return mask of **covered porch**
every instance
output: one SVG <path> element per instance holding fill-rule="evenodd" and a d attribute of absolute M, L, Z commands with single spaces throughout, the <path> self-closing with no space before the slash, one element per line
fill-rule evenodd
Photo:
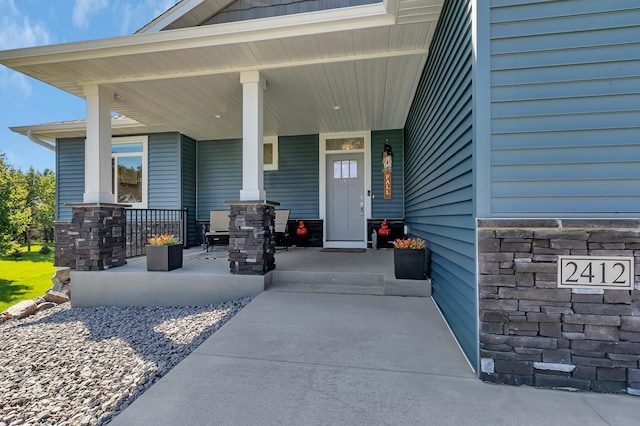
<path fill-rule="evenodd" d="M 427 297 L 431 296 L 431 284 L 429 280 L 399 280 L 394 277 L 393 253 L 392 249 L 339 251 L 326 251 L 320 248 L 294 248 L 276 253 L 276 269 L 263 275 L 235 275 L 230 272 L 226 246 L 205 252 L 199 247 L 185 250 L 182 268 L 167 272 L 151 272 L 146 270 L 146 257 L 129 259 L 127 265 L 98 272 L 72 271 L 73 292 L 72 305 L 76 307 L 105 306 L 181 306 L 212 304 L 237 298 L 256 295 L 268 288 L 275 291 L 309 292 L 322 293 Z"/>
<path fill-rule="evenodd" d="M 154 24 L 134 36 L 20 50 L 0 54 L 0 63 L 86 99 L 88 117 L 81 123 L 14 129 L 33 138 L 55 142 L 61 171 L 72 184 L 60 185 L 59 204 L 90 205 L 97 209 L 114 204 L 129 204 L 142 209 L 189 209 L 198 221 L 206 220 L 210 211 L 223 209 L 225 200 L 254 201 L 271 200 L 292 211 L 293 217 L 322 223 L 322 245 L 340 247 L 367 247 L 369 221 L 380 219 L 403 219 L 402 132 L 442 9 L 443 0 L 399 1 L 355 5 L 329 10 L 214 25 L 182 25 L 178 9 L 158 19 L 174 22 L 161 31 Z M 97 270 L 120 265 L 116 254 L 110 258 L 87 261 L 85 266 Z M 380 165 L 382 152 L 395 155 L 392 184 L 391 163 L 385 164 L 385 180 Z M 70 211 L 58 211 L 58 220 L 70 217 Z M 114 111 L 127 118 L 112 117 Z"/>

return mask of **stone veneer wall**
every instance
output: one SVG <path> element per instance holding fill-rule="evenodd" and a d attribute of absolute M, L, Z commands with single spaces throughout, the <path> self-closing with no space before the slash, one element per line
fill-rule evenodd
<path fill-rule="evenodd" d="M 75 254 L 75 238 L 70 238 L 69 233 L 71 226 L 71 222 L 54 222 L 54 266 L 59 267 L 70 267 L 75 268 L 75 263 L 76 259 Z"/>
<path fill-rule="evenodd" d="M 224 203 L 230 205 L 229 250 L 230 271 L 234 274 L 249 275 L 263 275 L 275 268 L 275 234 L 274 230 L 275 214 L 275 207 L 280 203 L 256 201 L 229 201 Z"/>
<path fill-rule="evenodd" d="M 65 266 L 81 271 L 97 271 L 119 266 L 125 265 L 125 231 L 126 225 L 125 206 L 117 204 L 98 203 L 90 204 L 64 204 L 72 209 L 72 220 L 70 224 L 56 223 L 56 235 L 55 252 L 56 266 Z"/>
<path fill-rule="evenodd" d="M 478 220 L 479 303 L 481 379 L 491 382 L 516 385 L 524 384 L 548 388 L 564 388 L 640 395 L 640 225 L 640 220 L 497 220 Z M 635 290 L 557 289 L 557 255 L 635 256 Z"/>

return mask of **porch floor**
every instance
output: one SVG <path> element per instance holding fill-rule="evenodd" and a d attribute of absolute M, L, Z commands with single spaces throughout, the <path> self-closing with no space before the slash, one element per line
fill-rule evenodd
<path fill-rule="evenodd" d="M 146 271 L 146 257 L 129 259 L 127 265 L 99 272 L 71 271 L 73 287 L 71 304 L 76 307 L 105 306 L 183 306 L 213 304 L 248 296 L 254 296 L 265 290 L 302 292 L 409 296 L 430 297 L 431 287 L 429 280 L 395 280 L 393 269 L 393 251 L 388 249 L 374 250 L 369 249 L 362 253 L 338 252 L 324 252 L 318 248 L 291 248 L 287 251 L 278 250 L 276 254 L 276 269 L 263 276 L 234 275 L 230 273 L 225 247 L 215 248 L 207 254 L 197 247 L 185 251 L 182 268 L 167 272 Z"/>

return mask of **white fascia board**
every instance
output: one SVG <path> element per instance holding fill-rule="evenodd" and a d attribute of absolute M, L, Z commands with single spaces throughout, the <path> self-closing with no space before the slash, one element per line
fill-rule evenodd
<path fill-rule="evenodd" d="M 136 32 L 136 34 L 152 33 L 160 31 L 180 18 L 204 2 L 204 0 L 184 0 L 175 5 L 167 11 L 150 22 Z"/>
<path fill-rule="evenodd" d="M 395 15 L 387 13 L 386 4 L 373 4 L 291 15 L 190 28 L 172 30 L 91 41 L 0 51 L 0 63 L 10 68 L 61 62 L 105 58 L 116 56 L 149 53 L 198 47 L 233 44 L 238 43 L 360 29 L 392 25 L 395 23 Z"/>
<path fill-rule="evenodd" d="M 9 129 L 14 132 L 28 137 L 29 132 L 41 139 L 47 140 L 54 143 L 57 137 L 70 132 L 86 132 L 86 120 L 77 120 L 70 122 L 64 122 L 11 127 Z M 137 121 L 127 117 L 128 118 L 119 118 L 110 122 L 113 129 L 139 128 L 143 131 L 147 126 Z"/>

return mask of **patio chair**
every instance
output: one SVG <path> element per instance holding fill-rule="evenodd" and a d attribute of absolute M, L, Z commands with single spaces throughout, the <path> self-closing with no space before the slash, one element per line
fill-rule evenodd
<path fill-rule="evenodd" d="M 210 216 L 209 231 L 205 233 L 205 239 L 207 246 L 206 250 L 208 251 L 210 246 L 213 246 L 215 242 L 222 241 L 229 238 L 229 211 L 218 211 L 214 210 L 210 212 Z"/>
<path fill-rule="evenodd" d="M 284 247 L 287 252 L 288 250 L 289 240 L 288 223 L 290 212 L 290 210 L 276 210 L 274 229 L 275 235 L 275 246 Z"/>

